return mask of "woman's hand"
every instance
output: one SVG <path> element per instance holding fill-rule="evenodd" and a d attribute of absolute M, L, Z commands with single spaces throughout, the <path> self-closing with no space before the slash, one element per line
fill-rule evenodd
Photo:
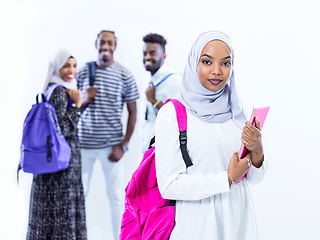
<path fill-rule="evenodd" d="M 251 165 L 250 159 L 250 155 L 248 153 L 243 159 L 239 159 L 238 155 L 238 151 L 235 151 L 229 163 L 228 168 L 228 173 L 231 177 L 234 182 L 236 182 L 240 180 L 247 172 Z M 231 185 L 230 179 L 229 179 L 229 184 Z"/>
<path fill-rule="evenodd" d="M 67 92 L 72 102 L 75 103 L 78 108 L 82 107 L 81 106 L 82 101 L 81 96 L 81 91 L 78 89 L 66 89 Z"/>
<path fill-rule="evenodd" d="M 256 128 L 249 122 L 246 122 L 243 131 L 241 139 L 242 142 L 249 151 L 250 149 L 251 160 L 253 165 L 258 168 L 261 167 L 264 158 L 263 147 L 261 138 L 261 134 L 260 129 L 261 131 L 260 123 L 257 117 L 254 118 Z"/>

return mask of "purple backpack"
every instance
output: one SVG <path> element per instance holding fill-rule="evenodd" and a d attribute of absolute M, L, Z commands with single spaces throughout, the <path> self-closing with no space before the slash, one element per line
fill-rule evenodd
<path fill-rule="evenodd" d="M 23 170 L 25 172 L 36 174 L 40 174 L 53 173 L 67 168 L 70 161 L 71 149 L 66 140 L 62 134 L 54 107 L 49 102 L 51 96 L 53 92 L 57 87 L 63 85 L 53 84 L 47 91 L 45 95 L 41 94 L 43 102 L 39 103 L 37 94 L 36 100 L 36 104 L 33 105 L 24 122 L 21 149 L 21 155 L 20 166 Z"/>
<path fill-rule="evenodd" d="M 121 222 L 121 227 L 120 240 L 165 240 L 169 239 L 172 230 L 175 225 L 175 200 L 171 200 L 163 199 L 158 188 L 156 176 L 155 161 L 155 146 L 148 149 L 144 154 L 142 161 L 137 169 L 132 175 L 132 177 L 125 190 L 125 208 Z M 180 142 L 180 149 L 187 168 L 192 165 L 187 149 L 187 120 L 186 109 L 178 100 L 172 99 L 168 99 L 165 104 L 169 101 L 173 102 L 176 112 L 180 134 L 179 138 Z"/>

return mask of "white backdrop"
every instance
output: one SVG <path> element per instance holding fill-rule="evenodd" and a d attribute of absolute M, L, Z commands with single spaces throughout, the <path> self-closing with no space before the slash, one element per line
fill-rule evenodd
<path fill-rule="evenodd" d="M 140 93 L 144 92 L 143 85 L 150 78 L 142 64 L 142 37 L 151 32 L 162 34 L 168 40 L 166 64 L 181 74 L 191 45 L 200 32 L 213 29 L 222 31 L 229 35 L 235 46 L 235 57 L 236 79 L 244 102 L 249 110 L 254 106 L 262 106 L 267 105 L 271 107 L 262 132 L 266 158 L 269 162 L 269 171 L 267 177 L 261 184 L 251 187 L 255 203 L 261 240 L 283 240 L 320 239 L 320 208 L 319 179 L 320 159 L 318 151 L 320 144 L 319 136 L 320 70 L 319 64 L 320 48 L 319 24 L 320 20 L 317 1 L 254 1 L 152 0 L 119 0 L 115 1 L 101 0 L 56 0 L 52 1 L 30 0 L 0 0 L 0 128 L 0 240 L 16 240 L 25 239 L 28 219 L 29 196 L 32 176 L 26 173 L 20 172 L 20 186 L 16 185 L 16 169 L 19 159 L 19 150 L 23 120 L 34 101 L 37 93 L 41 91 L 44 82 L 49 54 L 59 48 L 66 48 L 73 52 L 80 67 L 87 61 L 95 60 L 97 53 L 94 47 L 95 35 L 102 29 L 114 30 L 118 38 L 118 45 L 114 59 L 129 69 L 136 79 Z M 102 173 L 97 162 L 87 203 L 88 212 L 87 217 L 89 240 L 111 239 L 108 201 L 106 197 Z M 135 130 L 129 146 L 130 150 L 124 157 L 126 164 L 125 185 L 138 164 L 140 159 L 139 131 Z M 143 114 L 139 107 L 138 114 Z"/>

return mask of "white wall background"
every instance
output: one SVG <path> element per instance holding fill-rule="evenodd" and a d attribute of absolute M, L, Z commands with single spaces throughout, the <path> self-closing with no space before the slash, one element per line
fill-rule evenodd
<path fill-rule="evenodd" d="M 266 158 L 269 162 L 269 171 L 265 180 L 260 184 L 251 188 L 255 203 L 261 239 L 268 240 L 289 239 L 293 240 L 310 239 L 320 239 L 320 212 L 319 175 L 320 163 L 319 150 L 320 142 L 319 138 L 320 68 L 319 62 L 320 48 L 318 1 L 280 1 L 243 1 L 231 0 L 227 1 L 181 0 L 120 0 L 116 1 L 100 0 L 56 0 L 52 1 L 32 0 L 0 0 L 0 184 L 0 240 L 16 240 L 25 239 L 28 220 L 28 211 L 31 175 L 20 172 L 20 186 L 16 185 L 16 169 L 19 159 L 19 151 L 23 120 L 34 101 L 37 93 L 41 91 L 44 82 L 49 54 L 62 46 L 74 53 L 80 67 L 87 61 L 95 59 L 97 54 L 94 45 L 96 34 L 102 29 L 114 30 L 118 38 L 118 47 L 115 53 L 115 59 L 129 69 L 136 78 L 140 92 L 144 91 L 143 84 L 149 77 L 142 64 L 142 37 L 149 32 L 161 33 L 168 39 L 166 63 L 181 74 L 191 45 L 200 32 L 215 29 L 225 32 L 232 40 L 235 46 L 236 66 L 236 77 L 243 99 L 249 110 L 254 106 L 267 105 L 271 106 L 263 131 L 263 138 Z M 111 234 L 108 203 L 105 192 L 102 173 L 97 163 L 92 183 L 92 188 L 87 203 L 88 212 L 87 217 L 89 240 L 111 239 Z M 130 175 L 140 161 L 139 144 L 139 131 L 134 131 L 129 152 L 125 155 L 126 171 L 125 184 L 130 179 Z"/>

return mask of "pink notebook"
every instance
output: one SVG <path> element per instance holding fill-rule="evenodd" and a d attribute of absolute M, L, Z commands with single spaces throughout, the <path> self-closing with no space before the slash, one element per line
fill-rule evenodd
<path fill-rule="evenodd" d="M 253 108 L 253 109 L 249 122 L 254 126 L 255 126 L 254 119 L 256 117 L 258 117 L 259 122 L 260 120 L 260 125 L 261 131 L 263 126 L 263 125 L 265 121 L 269 108 L 270 107 L 266 107 L 262 108 Z M 247 154 L 248 150 L 244 145 L 245 144 L 242 144 L 238 155 L 241 160 Z"/>
<path fill-rule="evenodd" d="M 266 107 L 262 108 L 253 108 L 253 109 L 249 122 L 254 126 L 255 126 L 254 119 L 256 117 L 258 117 L 259 122 L 260 120 L 260 125 L 261 131 L 263 126 L 263 125 L 265 121 L 269 108 L 270 107 Z M 247 154 L 248 150 L 244 145 L 245 144 L 242 144 L 238 155 L 241 160 Z M 238 181 L 238 182 L 242 180 L 242 179 L 246 177 L 246 174 Z"/>

